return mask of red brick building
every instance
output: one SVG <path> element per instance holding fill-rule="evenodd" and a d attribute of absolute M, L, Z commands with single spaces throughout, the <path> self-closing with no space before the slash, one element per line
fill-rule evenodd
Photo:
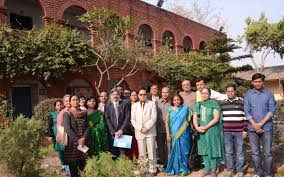
<path fill-rule="evenodd" d="M 155 6 L 149 4 L 139 0 L 0 0 L 0 25 L 7 23 L 16 28 L 24 27 L 29 29 L 34 26 L 41 27 L 53 21 L 64 24 L 67 20 L 70 25 L 75 27 L 84 34 L 87 39 L 93 40 L 88 31 L 77 19 L 76 16 L 80 15 L 89 10 L 95 7 L 105 7 L 113 9 L 120 15 L 124 16 L 128 15 L 136 21 L 135 25 L 126 36 L 126 42 L 132 43 L 135 36 L 142 33 L 145 41 L 145 49 L 150 51 L 156 53 L 165 40 L 170 38 L 170 42 L 174 52 L 178 53 L 184 50 L 189 51 L 196 51 L 203 47 L 206 42 L 213 37 L 216 31 L 208 27 L 177 15 Z M 95 89 L 94 82 L 98 80 L 98 76 L 95 72 L 93 75 L 66 75 L 65 81 L 55 81 L 51 82 L 48 88 L 44 89 L 39 82 L 31 78 L 21 78 L 10 84 L 13 103 L 18 105 L 25 100 L 25 105 L 29 105 L 29 108 L 20 108 L 23 109 L 30 109 L 40 101 L 48 97 L 60 97 L 67 92 L 73 92 L 89 94 L 95 94 Z M 153 79 L 150 73 L 142 71 L 133 76 L 125 80 L 124 85 L 132 89 L 136 89 L 140 86 L 149 84 Z M 121 71 L 115 69 L 111 71 L 115 79 L 111 81 L 103 80 L 103 89 L 107 90 L 113 86 L 116 80 L 120 80 Z M 19 26 L 17 22 L 19 22 L 23 25 Z M 95 43 L 97 41 L 90 41 Z"/>

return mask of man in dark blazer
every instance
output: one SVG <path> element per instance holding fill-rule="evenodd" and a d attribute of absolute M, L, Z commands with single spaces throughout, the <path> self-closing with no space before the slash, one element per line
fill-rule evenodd
<path fill-rule="evenodd" d="M 122 101 L 120 101 L 120 95 L 118 90 L 116 89 L 112 89 L 111 92 L 110 97 L 110 101 L 106 103 L 104 110 L 105 119 L 107 123 L 108 127 L 111 137 L 111 145 L 113 145 L 113 142 L 115 137 L 119 138 L 121 135 L 130 133 L 128 131 L 130 119 L 130 109 L 129 104 L 127 104 Z M 121 154 L 125 154 L 126 150 L 122 148 L 118 148 L 111 146 L 111 151 L 115 156 L 119 156 Z"/>

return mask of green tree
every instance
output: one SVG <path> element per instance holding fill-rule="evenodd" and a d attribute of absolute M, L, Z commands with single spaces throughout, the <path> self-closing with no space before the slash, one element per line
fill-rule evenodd
<path fill-rule="evenodd" d="M 99 43 L 93 46 L 96 52 L 98 59 L 96 63 L 90 65 L 86 65 L 86 67 L 95 67 L 99 73 L 100 77 L 99 82 L 95 83 L 98 94 L 99 93 L 103 78 L 107 78 L 107 80 L 111 80 L 113 76 L 110 74 L 110 70 L 115 68 L 124 71 L 121 73 L 125 73 L 117 84 L 118 85 L 125 79 L 134 75 L 141 67 L 144 55 L 141 51 L 139 51 L 136 45 L 130 46 L 126 44 L 125 39 L 125 35 L 129 29 L 133 26 L 134 22 L 129 16 L 118 16 L 113 10 L 105 8 L 94 8 L 81 16 L 79 20 L 89 25 L 89 30 L 91 30 L 95 36 L 96 40 L 97 38 Z"/>
<path fill-rule="evenodd" d="M 91 46 L 83 39 L 78 31 L 66 28 L 53 24 L 40 29 L 33 29 L 30 31 L 23 31 L 13 30 L 8 27 L 1 27 L 0 32 L 0 77 L 2 80 L 6 90 L 8 90 L 8 83 L 23 74 L 31 75 L 38 79 L 46 87 L 49 80 L 58 79 L 63 79 L 66 72 L 71 72 L 82 73 L 87 71 L 81 66 L 96 62 L 97 58 Z"/>
<path fill-rule="evenodd" d="M 253 64 L 257 72 L 263 72 L 263 71 L 267 57 L 270 53 L 277 54 L 283 59 L 284 51 L 284 16 L 279 22 L 273 23 L 269 23 L 264 13 L 262 13 L 259 19 L 255 20 L 251 18 L 247 18 L 246 21 L 247 27 L 246 25 L 244 34 L 239 38 L 242 40 L 244 39 L 247 44 L 247 46 L 246 50 L 253 56 L 258 52 L 261 52 L 261 55 L 260 68 L 254 56 L 251 59 Z"/>

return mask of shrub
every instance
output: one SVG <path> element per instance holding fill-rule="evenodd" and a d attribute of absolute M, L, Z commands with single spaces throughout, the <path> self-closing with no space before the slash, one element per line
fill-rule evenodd
<path fill-rule="evenodd" d="M 13 109 L 11 105 L 11 103 L 7 97 L 3 95 L 0 95 L 0 117 L 8 119 L 12 119 Z"/>
<path fill-rule="evenodd" d="M 81 172 L 81 177 L 130 177 L 134 177 L 133 166 L 132 161 L 127 158 L 126 156 L 122 156 L 115 160 L 113 160 L 113 155 L 108 152 L 103 152 L 99 154 L 99 158 L 94 156 L 93 157 L 93 158 L 88 159 L 86 165 L 85 169 Z"/>
<path fill-rule="evenodd" d="M 5 165 L 8 171 L 18 176 L 25 177 L 31 177 L 39 175 L 39 158 L 40 160 L 39 149 L 40 145 L 43 141 L 45 136 L 44 126 L 41 120 L 30 119 L 26 118 L 21 114 L 12 124 L 12 125 L 3 130 L 0 134 L 0 159 L 1 163 Z"/>
<path fill-rule="evenodd" d="M 47 126 L 48 125 L 48 121 L 50 113 L 50 112 L 54 111 L 54 103 L 60 98 L 50 98 L 52 99 L 47 99 L 42 101 L 35 106 L 33 110 L 34 118 L 38 120 L 42 120 L 45 125 Z"/>

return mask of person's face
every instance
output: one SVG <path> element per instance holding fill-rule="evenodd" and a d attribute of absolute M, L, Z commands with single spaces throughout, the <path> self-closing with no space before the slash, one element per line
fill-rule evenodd
<path fill-rule="evenodd" d="M 182 82 L 182 87 L 183 91 L 188 92 L 192 91 L 191 90 L 191 87 L 190 82 L 186 81 Z"/>
<path fill-rule="evenodd" d="M 105 92 L 101 92 L 99 98 L 100 102 L 102 103 L 106 103 L 107 99 L 107 93 Z"/>
<path fill-rule="evenodd" d="M 209 91 L 207 89 L 203 89 L 201 92 L 201 97 L 203 101 L 209 100 L 210 96 Z"/>
<path fill-rule="evenodd" d="M 138 95 L 139 99 L 141 102 L 145 102 L 146 100 L 146 91 L 144 90 L 140 90 Z"/>
<path fill-rule="evenodd" d="M 66 108 L 70 108 L 71 104 L 70 106 L 70 97 L 68 96 L 69 97 L 65 97 L 63 101 L 64 105 Z"/>
<path fill-rule="evenodd" d="M 123 94 L 124 91 L 122 87 L 117 87 L 118 92 L 121 94 Z"/>
<path fill-rule="evenodd" d="M 133 102 L 137 102 L 138 100 L 138 96 L 136 92 L 132 92 L 130 98 L 132 103 Z"/>
<path fill-rule="evenodd" d="M 96 104 L 95 99 L 91 99 L 87 101 L 87 104 L 88 108 L 94 108 Z"/>
<path fill-rule="evenodd" d="M 233 87 L 228 87 L 226 91 L 226 94 L 229 99 L 234 99 L 236 96 L 236 92 Z"/>
<path fill-rule="evenodd" d="M 61 102 L 58 101 L 57 103 L 56 101 L 55 108 L 58 112 L 59 111 L 61 110 L 63 106 Z"/>
<path fill-rule="evenodd" d="M 119 101 L 120 95 L 118 91 L 114 91 L 111 95 L 111 100 L 115 102 Z"/>
<path fill-rule="evenodd" d="M 86 102 L 85 98 L 80 98 L 79 103 L 80 106 L 84 106 L 85 104 L 85 100 Z"/>
<path fill-rule="evenodd" d="M 181 105 L 181 101 L 179 97 L 178 96 L 174 96 L 173 100 L 173 104 L 175 107 L 179 107 Z"/>
<path fill-rule="evenodd" d="M 196 86 L 197 88 L 200 92 L 205 88 L 205 84 L 203 80 L 199 81 L 201 82 L 196 82 Z"/>
<path fill-rule="evenodd" d="M 169 97 L 169 88 L 163 88 L 161 94 L 163 99 L 168 99 Z"/>
<path fill-rule="evenodd" d="M 158 86 L 154 85 L 153 85 L 150 90 L 150 93 L 153 95 L 157 95 L 158 93 Z"/>
<path fill-rule="evenodd" d="M 126 90 L 128 89 L 124 90 L 123 96 L 124 95 L 126 97 L 130 97 L 131 93 L 130 90 Z"/>
<path fill-rule="evenodd" d="M 259 90 L 263 87 L 264 83 L 262 79 L 260 78 L 257 79 L 252 81 L 252 83 L 253 87 L 257 90 Z"/>
<path fill-rule="evenodd" d="M 77 108 L 79 105 L 79 98 L 76 96 L 72 96 L 70 100 L 70 104 L 72 108 Z"/>

